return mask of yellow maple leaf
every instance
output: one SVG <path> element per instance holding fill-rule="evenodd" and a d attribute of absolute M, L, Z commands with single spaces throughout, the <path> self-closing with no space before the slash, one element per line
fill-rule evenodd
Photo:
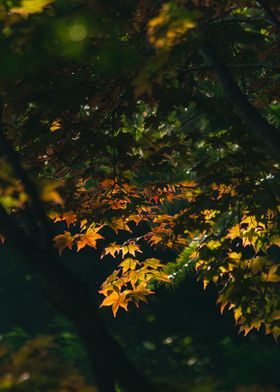
<path fill-rule="evenodd" d="M 251 268 L 254 275 L 258 273 L 262 268 L 267 260 L 267 258 L 263 256 L 256 256 L 252 261 L 252 263 Z"/>
<path fill-rule="evenodd" d="M 228 230 L 228 235 L 227 233 L 226 238 L 228 238 L 232 240 L 235 238 L 240 236 L 240 226 L 241 225 L 237 224 L 236 225 L 232 227 L 229 229 Z"/>
<path fill-rule="evenodd" d="M 47 6 L 51 4 L 54 0 L 22 0 L 19 7 L 12 7 L 10 10 L 11 13 L 18 14 L 25 16 L 28 16 L 29 14 L 40 13 Z"/>
<path fill-rule="evenodd" d="M 130 244 L 122 246 L 121 248 L 122 256 L 123 257 L 128 253 L 134 256 L 135 256 L 135 252 L 139 252 L 142 253 L 139 246 L 135 244 L 131 243 Z"/>
<path fill-rule="evenodd" d="M 51 132 L 54 132 L 61 129 L 62 127 L 60 120 L 56 120 L 52 122 L 50 129 Z"/>
<path fill-rule="evenodd" d="M 233 312 L 234 313 L 234 317 L 236 324 L 242 315 L 242 311 L 241 307 L 236 307 L 238 308 L 235 308 Z"/>
<path fill-rule="evenodd" d="M 242 253 L 238 252 L 240 253 L 234 252 L 229 252 L 228 255 L 231 260 L 236 263 L 240 262 L 242 255 Z"/>
<path fill-rule="evenodd" d="M 181 9 L 177 7 L 172 3 L 165 3 L 162 7 L 160 11 L 159 15 L 150 20 L 148 24 L 148 34 L 149 40 L 151 44 L 158 48 L 170 47 L 176 43 L 178 38 L 188 31 L 196 26 L 196 22 L 189 17 L 191 16 L 184 15 Z"/>
<path fill-rule="evenodd" d="M 276 273 L 279 267 L 279 265 L 274 265 L 272 266 L 271 266 L 268 272 L 269 273 L 262 273 L 262 279 L 267 282 L 273 282 L 275 283 L 280 282 L 280 276 L 277 274 Z"/>
<path fill-rule="evenodd" d="M 144 265 L 147 267 L 152 267 L 150 268 L 156 269 L 162 267 L 163 267 L 163 266 L 160 260 L 155 258 L 149 258 L 144 261 Z"/>
<path fill-rule="evenodd" d="M 44 179 L 39 186 L 39 191 L 41 200 L 47 202 L 53 202 L 62 205 L 63 201 L 60 195 L 57 191 L 56 189 L 62 185 L 62 181 L 53 181 Z"/>
<path fill-rule="evenodd" d="M 119 266 L 122 267 L 123 271 L 123 273 L 127 272 L 129 270 L 135 270 L 136 266 L 139 264 L 138 260 L 130 258 L 128 258 L 121 262 Z"/>
<path fill-rule="evenodd" d="M 77 249 L 78 251 L 85 247 L 87 245 L 91 247 L 96 248 L 96 240 L 105 238 L 102 236 L 97 232 L 100 228 L 99 227 L 96 229 L 88 228 L 85 234 L 81 234 L 79 235 L 79 239 L 77 242 Z"/>
<path fill-rule="evenodd" d="M 115 258 L 116 257 L 116 253 L 119 253 L 121 249 L 121 245 L 118 244 L 114 242 L 109 245 L 110 246 L 105 247 L 103 252 L 101 256 L 102 259 L 105 255 L 111 254 L 110 255 Z"/>
<path fill-rule="evenodd" d="M 278 341 L 278 337 L 280 336 L 280 327 L 276 326 L 275 325 L 272 329 L 272 331 L 271 331 L 276 342 Z"/>

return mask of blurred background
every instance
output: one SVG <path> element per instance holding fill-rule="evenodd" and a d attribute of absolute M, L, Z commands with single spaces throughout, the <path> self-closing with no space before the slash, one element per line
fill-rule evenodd
<path fill-rule="evenodd" d="M 115 319 L 109 309 L 104 307 L 100 310 L 109 329 L 121 343 L 129 356 L 150 379 L 158 386 L 160 391 L 221 392 L 274 392 L 280 390 L 279 370 L 280 364 L 280 348 L 271 336 L 264 336 L 263 332 L 249 333 L 247 337 L 239 335 L 230 312 L 221 315 L 217 305 L 215 287 L 209 287 L 206 291 L 192 278 L 186 276 L 173 288 L 160 287 L 148 303 L 141 305 L 141 309 L 137 309 L 131 305 L 128 313 L 121 311 Z M 0 391 L 65 392 L 71 391 L 94 392 L 94 381 L 91 377 L 85 352 L 75 332 L 66 320 L 59 315 L 44 298 L 38 277 L 31 275 L 8 248 L 1 246 L 0 305 L 0 364 Z M 94 290 L 99 284 L 99 280 L 106 271 L 107 266 L 103 263 L 95 264 L 92 259 L 92 251 L 86 249 L 79 254 L 68 252 L 66 256 L 67 263 L 89 279 Z"/>

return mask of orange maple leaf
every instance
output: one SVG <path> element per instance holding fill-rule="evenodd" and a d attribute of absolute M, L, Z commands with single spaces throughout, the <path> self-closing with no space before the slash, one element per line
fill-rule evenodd
<path fill-rule="evenodd" d="M 120 252 L 122 246 L 114 242 L 105 248 L 103 254 L 101 256 L 102 259 L 105 255 L 111 254 L 110 255 L 115 258 L 116 256 L 115 254 Z"/>
<path fill-rule="evenodd" d="M 116 316 L 116 314 L 119 308 L 120 307 L 125 308 L 123 309 L 127 310 L 128 302 L 127 298 L 125 293 L 118 293 L 115 291 L 113 291 L 110 295 L 105 298 L 101 304 L 100 307 L 107 306 L 112 306 L 112 310 L 115 318 Z"/>
<path fill-rule="evenodd" d="M 97 232 L 100 228 L 96 229 L 88 228 L 85 234 L 81 234 L 79 235 L 79 239 L 77 242 L 77 249 L 78 251 L 85 247 L 87 245 L 91 247 L 96 248 L 96 240 L 105 238 L 102 236 Z"/>

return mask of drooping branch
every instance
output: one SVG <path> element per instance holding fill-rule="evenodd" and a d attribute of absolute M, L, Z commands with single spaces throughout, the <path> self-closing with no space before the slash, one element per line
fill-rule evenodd
<path fill-rule="evenodd" d="M 98 387 L 100 392 L 115 392 L 115 383 L 119 382 L 128 392 L 138 392 L 143 391 L 154 392 L 155 390 L 127 357 L 121 348 L 108 332 L 99 315 L 97 302 L 92 296 L 90 288 L 75 275 L 71 270 L 67 268 L 56 254 L 52 247 L 50 226 L 42 204 L 38 196 L 36 188 L 26 172 L 21 165 L 18 155 L 14 150 L 0 128 L 0 148 L 12 167 L 15 174 L 22 183 L 30 199 L 30 207 L 26 214 L 34 215 L 39 224 L 38 229 L 44 237 L 44 243 L 36 242 L 23 231 L 15 222 L 0 203 L 0 231 L 6 238 L 8 244 L 20 255 L 27 266 L 41 277 L 43 286 L 46 296 L 57 309 L 75 325 L 84 343 L 90 359 Z M 3 107 L 0 102 L 0 112 Z"/>
<path fill-rule="evenodd" d="M 229 69 L 215 49 L 209 41 L 203 41 L 200 47 L 200 52 L 206 62 L 212 66 L 223 89 L 228 102 L 232 107 L 234 111 L 255 134 L 259 140 L 263 142 L 268 148 L 277 160 L 280 161 L 280 130 L 269 124 L 265 118 L 260 113 L 247 99 L 234 79 Z"/>
<path fill-rule="evenodd" d="M 154 388 L 148 383 L 144 377 L 126 356 L 118 344 L 107 331 L 100 317 L 98 310 L 98 305 L 92 296 L 89 287 L 83 282 L 66 267 L 51 249 L 42 249 L 30 239 L 25 234 L 13 221 L 2 206 L 0 204 L 0 230 L 6 237 L 8 243 L 23 257 L 25 262 L 30 268 L 41 276 L 44 289 L 47 296 L 57 309 L 75 325 L 86 347 L 93 369 L 100 392 L 115 392 L 115 382 L 117 381 L 129 392 L 155 392 Z"/>
<path fill-rule="evenodd" d="M 84 343 L 90 358 L 100 392 L 115 392 L 115 382 L 118 381 L 129 392 L 138 392 L 142 391 L 153 392 L 154 388 L 148 383 L 144 377 L 125 355 L 123 351 L 107 331 L 100 318 L 98 310 L 98 305 L 92 296 L 89 287 L 85 284 L 64 265 L 53 250 L 50 241 L 42 246 L 28 237 L 22 229 L 15 224 L 4 208 L 0 204 L 0 232 L 5 235 L 7 241 L 23 258 L 28 267 L 41 276 L 47 298 L 75 325 Z M 17 176 L 22 182 L 31 200 L 31 204 L 41 221 L 48 225 L 46 215 L 37 194 L 36 189 L 21 166 L 16 154 L 0 130 L 0 145 Z M 46 230 L 45 226 L 41 226 L 40 230 Z"/>

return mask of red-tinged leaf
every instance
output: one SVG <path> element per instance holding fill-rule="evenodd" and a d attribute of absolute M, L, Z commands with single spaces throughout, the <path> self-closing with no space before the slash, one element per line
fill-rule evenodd
<path fill-rule="evenodd" d="M 55 248 L 59 249 L 58 250 L 60 255 L 64 249 L 68 247 L 70 250 L 72 246 L 75 236 L 72 236 L 70 232 L 69 231 L 65 231 L 64 234 L 60 234 L 55 237 L 54 236 Z"/>

